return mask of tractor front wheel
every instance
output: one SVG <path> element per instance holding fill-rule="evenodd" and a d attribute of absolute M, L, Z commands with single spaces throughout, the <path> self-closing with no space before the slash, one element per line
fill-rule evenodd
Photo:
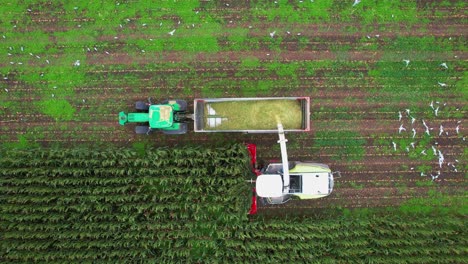
<path fill-rule="evenodd" d="M 144 111 L 148 111 L 149 109 L 149 104 L 145 102 L 141 101 L 137 101 L 135 104 L 136 111 L 137 110 Z"/>
<path fill-rule="evenodd" d="M 149 134 L 151 131 L 149 127 L 150 126 L 136 126 L 135 129 L 135 133 L 138 134 Z"/>

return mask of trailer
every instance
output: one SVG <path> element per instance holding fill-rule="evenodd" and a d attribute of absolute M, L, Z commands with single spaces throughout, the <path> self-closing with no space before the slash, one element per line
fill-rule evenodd
<path fill-rule="evenodd" d="M 277 123 L 283 124 L 285 132 L 301 132 L 310 131 L 310 97 L 263 97 L 259 98 L 214 98 L 194 99 L 194 114 L 187 112 L 187 103 L 182 100 L 167 100 L 157 104 L 147 103 L 139 101 L 135 105 L 137 112 L 133 113 L 119 112 L 119 123 L 123 125 L 130 123 L 138 123 L 134 131 L 138 134 L 149 134 L 155 131 L 161 131 L 165 134 L 185 134 L 188 130 L 188 123 L 193 121 L 194 131 L 211 133 L 216 132 L 270 133 L 277 133 Z"/>
<path fill-rule="evenodd" d="M 277 124 L 282 123 L 286 132 L 304 132 L 310 130 L 310 97 L 264 97 L 262 98 L 227 98 L 205 99 L 194 99 L 194 132 L 233 132 L 256 133 L 277 133 Z"/>

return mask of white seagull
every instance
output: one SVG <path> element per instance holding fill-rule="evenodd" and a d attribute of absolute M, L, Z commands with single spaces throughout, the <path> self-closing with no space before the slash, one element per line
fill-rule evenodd
<path fill-rule="evenodd" d="M 410 144 L 413 149 L 415 148 L 415 142 L 411 142 Z"/>
<path fill-rule="evenodd" d="M 416 120 L 414 117 L 411 117 L 411 122 L 413 125 Z"/>
<path fill-rule="evenodd" d="M 402 131 L 406 131 L 406 128 L 403 127 L 403 124 L 401 124 L 398 130 L 399 131 L 399 135 Z"/>
<path fill-rule="evenodd" d="M 434 109 L 433 102 L 432 100 L 429 106 L 433 109 Z"/>
<path fill-rule="evenodd" d="M 440 175 L 440 170 L 437 175 L 431 175 L 433 174 L 430 175 L 432 179 L 432 181 L 436 180 Z"/>
<path fill-rule="evenodd" d="M 445 63 L 441 63 L 440 66 L 445 67 L 443 68 L 448 69 L 448 67 L 446 63 L 444 62 Z"/>
<path fill-rule="evenodd" d="M 167 33 L 172 36 L 173 36 L 176 30 L 175 28 L 174 30 L 173 30 Z"/>
<path fill-rule="evenodd" d="M 416 132 L 415 128 L 412 129 L 413 134 L 412 138 L 415 138 Z"/>
<path fill-rule="evenodd" d="M 410 109 L 405 109 L 406 112 L 409 117 L 410 115 Z"/>
<path fill-rule="evenodd" d="M 425 149 L 421 151 L 422 156 L 423 155 L 427 155 L 425 151 L 427 151 Z"/>
<path fill-rule="evenodd" d="M 457 134 L 459 134 L 459 125 L 457 125 L 457 127 L 455 129 Z"/>
<path fill-rule="evenodd" d="M 426 124 L 424 120 L 422 120 L 423 124 L 423 125 L 426 129 L 425 133 L 429 135 L 430 135 L 430 131 L 428 126 Z"/>
<path fill-rule="evenodd" d="M 352 6 L 354 7 L 355 6 L 361 2 L 361 0 L 355 0 Z"/>
<path fill-rule="evenodd" d="M 440 132 L 439 131 L 439 136 L 441 136 L 444 131 L 442 124 L 441 124 L 439 128 Z"/>
<path fill-rule="evenodd" d="M 439 165 L 441 169 L 442 167 L 442 165 L 444 161 L 444 157 L 441 152 L 440 149 L 438 153 L 439 153 Z"/>
<path fill-rule="evenodd" d="M 272 31 L 274 32 L 269 33 L 272 38 L 275 36 L 276 32 L 277 31 Z"/>
<path fill-rule="evenodd" d="M 410 62 L 410 60 L 404 59 L 403 62 L 405 62 L 406 66 L 407 68 Z"/>
<path fill-rule="evenodd" d="M 438 106 L 435 110 L 434 108 L 434 112 L 435 116 L 438 116 L 439 107 Z"/>
<path fill-rule="evenodd" d="M 401 111 L 398 112 L 399 116 L 398 114 L 399 120 L 400 122 L 402 118 L 402 116 Z"/>
<path fill-rule="evenodd" d="M 394 150 L 395 151 L 396 151 L 397 145 L 396 143 L 392 141 L 393 146 Z"/>
<path fill-rule="evenodd" d="M 433 145 L 432 148 L 434 156 L 437 156 L 437 151 L 435 147 Z"/>
<path fill-rule="evenodd" d="M 438 82 L 438 85 L 442 87 L 446 87 L 448 85 L 445 83 Z"/>

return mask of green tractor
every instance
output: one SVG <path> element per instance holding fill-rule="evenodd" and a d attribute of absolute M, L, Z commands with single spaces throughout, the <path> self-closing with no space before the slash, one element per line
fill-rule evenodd
<path fill-rule="evenodd" d="M 150 99 L 149 102 L 138 101 L 135 105 L 137 112 L 133 113 L 126 113 L 123 111 L 119 113 L 119 124 L 124 125 L 127 123 L 135 123 L 139 124 L 135 128 L 135 132 L 138 134 L 149 134 L 154 131 L 161 131 L 165 134 L 175 135 L 178 134 L 185 134 L 187 131 L 187 125 L 186 121 L 189 117 L 186 112 L 187 108 L 187 102 L 183 100 L 168 100 L 164 101 L 160 104 L 152 104 Z"/>

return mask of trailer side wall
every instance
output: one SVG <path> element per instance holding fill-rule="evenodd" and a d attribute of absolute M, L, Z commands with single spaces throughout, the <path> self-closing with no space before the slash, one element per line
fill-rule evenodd
<path fill-rule="evenodd" d="M 214 115 L 207 114 L 207 109 L 211 104 L 214 105 L 225 102 L 231 102 L 226 104 L 235 105 L 235 102 L 239 102 L 239 105 L 247 106 L 257 104 L 268 105 L 271 103 L 273 105 L 281 101 L 288 101 L 286 100 L 296 101 L 299 103 L 300 111 L 298 118 L 300 123 L 297 128 L 286 128 L 285 131 L 292 132 L 302 132 L 310 130 L 310 97 L 264 97 L 262 98 L 217 98 L 195 99 L 194 104 L 194 126 L 195 132 L 233 132 L 256 133 L 277 133 L 276 125 L 273 121 L 270 129 L 257 129 L 253 126 L 251 127 L 245 127 L 241 129 L 216 129 L 216 127 L 207 127 L 207 120 L 215 122 L 223 122 L 223 115 L 218 118 L 213 118 Z M 281 109 L 278 115 L 288 115 L 292 113 L 286 109 Z M 234 108 L 233 109 L 228 111 L 239 111 Z M 263 114 L 260 108 L 259 115 Z M 254 120 L 246 120 L 248 121 L 257 122 Z M 210 111 L 214 111 L 211 108 Z"/>

